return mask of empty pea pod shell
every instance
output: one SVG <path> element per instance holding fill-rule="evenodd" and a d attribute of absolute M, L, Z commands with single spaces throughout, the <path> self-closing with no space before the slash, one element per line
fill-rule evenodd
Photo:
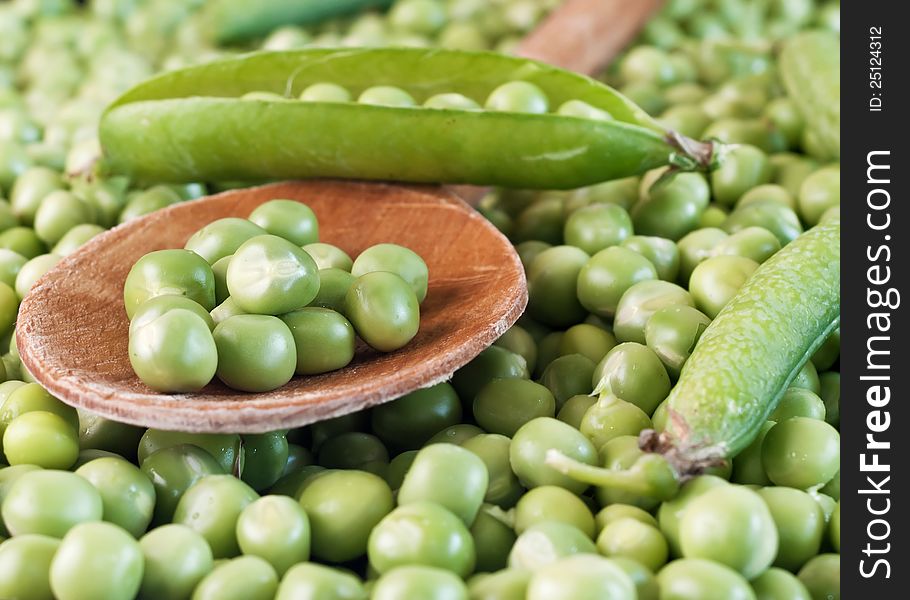
<path fill-rule="evenodd" d="M 482 184 L 545 189 L 568 189 L 628 176 L 671 163 L 692 169 L 707 166 L 712 161 L 713 145 L 696 142 L 665 130 L 639 107 L 608 86 L 587 77 L 529 60 L 488 53 L 402 48 L 381 49 L 314 49 L 279 52 L 259 52 L 166 73 L 135 86 L 112 104 L 101 117 L 100 132 L 105 170 L 142 180 L 172 182 L 330 177 L 417 182 Z M 329 82 L 344 86 L 356 97 L 366 88 L 386 84 L 403 88 L 420 103 L 435 94 L 456 92 L 481 102 L 497 87 L 508 81 L 529 81 L 545 91 L 552 106 L 579 99 L 614 116 L 614 120 L 600 121 L 555 114 L 538 114 L 297 101 L 300 92 L 312 83 Z M 240 100 L 241 95 L 253 91 L 272 92 L 288 99 Z"/>

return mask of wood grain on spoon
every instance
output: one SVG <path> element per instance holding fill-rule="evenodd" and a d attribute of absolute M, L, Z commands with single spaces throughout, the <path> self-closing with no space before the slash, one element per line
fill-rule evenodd
<path fill-rule="evenodd" d="M 22 302 L 17 329 L 17 342 L 23 364 L 44 387 L 67 403 L 119 421 L 152 427 L 193 432 L 262 432 L 295 427 L 364 408 L 445 379 L 501 335 L 521 314 L 527 301 L 524 271 L 512 245 L 492 225 L 448 191 L 433 187 L 325 181 L 283 183 L 233 191 L 169 207 L 97 236 L 41 279 Z M 297 377 L 276 391 L 255 395 L 236 392 L 215 381 L 198 394 L 165 395 L 152 392 L 133 374 L 128 357 L 128 322 L 122 302 L 123 282 L 133 263 L 147 252 L 182 246 L 193 231 L 221 217 L 247 217 L 254 207 L 275 197 L 304 201 L 318 216 L 322 240 L 338 246 L 354 256 L 370 245 L 387 241 L 410 247 L 425 259 L 430 273 L 428 297 L 421 307 L 420 332 L 405 348 L 385 355 L 361 346 L 351 366 L 319 376 Z"/>
<path fill-rule="evenodd" d="M 517 55 L 541 61 L 586 75 L 593 76 L 600 74 L 625 47 L 632 41 L 648 20 L 663 4 L 663 0 L 566 0 L 539 25 L 523 39 L 517 50 Z M 489 188 L 463 185 L 451 187 L 455 192 L 472 206 L 476 206 L 489 192 Z"/>

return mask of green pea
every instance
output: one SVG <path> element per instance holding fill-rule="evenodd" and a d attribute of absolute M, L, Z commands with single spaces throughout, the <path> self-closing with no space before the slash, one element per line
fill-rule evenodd
<path fill-rule="evenodd" d="M 400 453 L 390 461 L 384 478 L 392 491 L 394 492 L 399 489 L 418 452 L 417 450 L 409 450 Z"/>
<path fill-rule="evenodd" d="M 807 389 L 819 395 L 821 391 L 820 380 L 816 369 L 814 365 L 811 361 L 807 361 L 801 368 L 797 375 L 790 384 L 790 387 L 795 388 Z"/>
<path fill-rule="evenodd" d="M 143 557 L 138 542 L 117 526 L 106 523 L 83 523 L 70 529 L 63 538 L 51 563 L 50 582 L 55 597 L 64 600 L 127 600 L 135 597 L 140 588 L 143 570 Z"/>
<path fill-rule="evenodd" d="M 610 524 L 617 521 L 627 519 L 632 519 L 654 527 L 658 527 L 658 522 L 652 514 L 636 506 L 619 503 L 604 506 L 595 516 L 595 533 L 597 536 Z"/>
<path fill-rule="evenodd" d="M 667 543 L 658 529 L 653 525 L 644 523 L 634 518 L 620 518 L 606 525 L 597 537 L 597 548 L 600 554 L 609 558 L 622 557 L 633 559 L 652 571 L 656 571 L 667 561 L 668 549 Z"/>
<path fill-rule="evenodd" d="M 381 574 L 403 565 L 425 565 L 449 570 L 462 577 L 473 571 L 476 559 L 474 544 L 470 533 L 460 519 L 439 505 L 428 502 L 418 502 L 396 508 L 378 523 L 369 534 L 368 556 L 371 565 Z"/>
<path fill-rule="evenodd" d="M 570 327 L 561 337 L 558 351 L 561 357 L 572 354 L 580 354 L 597 364 L 616 344 L 615 337 L 608 331 L 594 325 L 583 323 Z"/>
<path fill-rule="evenodd" d="M 296 600 L 300 598 L 329 598 L 358 599 L 366 598 L 366 593 L 360 580 L 355 576 L 336 569 L 314 563 L 301 563 L 290 568 L 282 579 L 274 600 Z"/>
<path fill-rule="evenodd" d="M 736 256 L 750 259 L 760 264 L 769 258 L 781 248 L 781 243 L 773 233 L 761 227 L 746 227 L 720 241 L 714 248 L 712 252 L 713 256 Z"/>
<path fill-rule="evenodd" d="M 761 488 L 758 493 L 767 505 L 776 525 L 780 542 L 778 551 L 773 565 L 795 572 L 819 551 L 826 526 L 824 515 L 817 502 L 807 492 L 785 487 L 769 487 Z"/>
<path fill-rule="evenodd" d="M 801 388 L 789 388 L 784 394 L 774 412 L 768 418 L 778 423 L 795 416 L 799 416 L 822 420 L 825 420 L 825 405 L 821 398 L 809 390 Z"/>
<path fill-rule="evenodd" d="M 820 376 L 820 394 L 825 406 L 825 420 L 833 426 L 838 427 L 840 422 L 840 375 L 838 372 L 830 371 Z"/>
<path fill-rule="evenodd" d="M 274 570 L 268 562 L 257 556 L 248 555 L 226 561 L 218 565 L 200 581 L 193 593 L 192 600 L 270 600 L 274 597 L 278 587 L 278 578 Z"/>
<path fill-rule="evenodd" d="M 369 415 L 365 410 L 353 413 L 346 414 L 334 418 L 316 422 L 309 427 L 312 448 L 314 452 L 319 450 L 322 444 L 334 437 L 349 432 L 363 432 L 368 430 L 369 422 Z"/>
<path fill-rule="evenodd" d="M 275 389 L 287 383 L 293 375 L 297 364 L 296 348 L 293 335 L 286 324 L 276 317 L 265 315 L 236 315 L 228 318 L 217 325 L 212 333 L 217 350 L 218 360 L 216 374 L 220 380 L 230 387 L 247 392 L 262 392 Z"/>
<path fill-rule="evenodd" d="M 94 209 L 96 221 L 99 225 L 98 229 L 102 230 L 114 226 L 119 222 L 119 218 L 127 202 L 127 197 L 124 189 L 126 182 L 125 178 L 97 179 L 90 184 L 81 186 L 77 191 L 81 198 Z M 76 233 L 70 232 L 58 243 L 58 247 L 65 244 L 65 240 Z M 66 254 L 62 252 L 54 252 L 62 255 Z"/>
<path fill-rule="evenodd" d="M 528 271 L 528 285 L 530 298 L 528 308 L 530 315 L 542 323 L 556 327 L 572 325 L 581 321 L 586 313 L 576 294 L 576 284 L 580 272 L 590 258 L 583 250 L 570 246 L 556 246 L 542 252 L 535 258 Z"/>
<path fill-rule="evenodd" d="M 200 304 L 207 310 L 214 308 L 214 278 L 210 266 L 201 257 L 190 251 L 175 249 L 170 249 L 152 252 L 139 259 L 131 269 L 124 284 L 124 303 L 130 320 L 139 306 L 149 299 L 160 295 L 173 294 L 184 296 Z"/>
<path fill-rule="evenodd" d="M 49 469 L 67 469 L 76 461 L 79 451 L 77 431 L 61 417 L 53 413 L 39 410 L 23 414 L 10 421 L 3 436 L 3 450 L 10 465 L 32 464 Z"/>
<path fill-rule="evenodd" d="M 348 365 L 354 357 L 355 347 L 355 336 L 353 327 L 345 317 L 331 309 L 308 307 L 281 316 L 281 320 L 288 326 L 295 341 L 297 362 L 295 373 L 305 375 L 323 373 L 342 368 Z"/>
<path fill-rule="evenodd" d="M 578 394 L 567 399 L 557 414 L 557 419 L 564 422 L 577 429 L 580 428 L 583 418 L 588 409 L 597 402 L 597 398 L 586 394 Z"/>
<path fill-rule="evenodd" d="M 666 128 L 696 139 L 700 138 L 705 130 L 711 123 L 712 119 L 706 112 L 702 106 L 696 103 L 685 103 L 672 105 L 660 115 L 659 120 Z"/>
<path fill-rule="evenodd" d="M 762 448 L 766 434 L 777 422 L 770 419 L 764 423 L 751 444 L 734 457 L 732 464 L 732 481 L 745 485 L 756 485 L 763 486 L 772 484 L 766 473 L 762 461 Z"/>
<path fill-rule="evenodd" d="M 227 284 L 227 270 L 234 255 L 231 255 L 220 258 L 212 264 L 212 270 L 214 278 L 215 290 L 215 299 L 216 305 L 220 305 L 231 296 Z"/>
<path fill-rule="evenodd" d="M 551 417 L 555 415 L 556 402 L 551 392 L 544 386 L 526 379 L 509 378 L 492 380 L 479 391 L 474 401 L 473 414 L 479 425 L 489 432 L 512 436 L 526 422 L 536 417 L 545 416 Z"/>
<path fill-rule="evenodd" d="M 811 360 L 817 371 L 821 372 L 826 371 L 832 368 L 839 357 L 840 351 L 840 329 L 839 327 L 828 336 L 820 348 L 817 349 Z"/>
<path fill-rule="evenodd" d="M 90 461 L 79 467 L 75 472 L 90 482 L 100 493 L 103 506 L 103 519 L 121 527 L 137 538 L 143 534 L 151 521 L 155 504 L 155 490 L 153 485 L 143 472 L 127 461 L 117 458 L 105 457 Z"/>
<path fill-rule="evenodd" d="M 717 120 L 713 123 L 703 132 L 702 137 L 706 139 L 716 139 L 724 144 L 749 145 L 755 147 L 768 154 L 784 151 L 787 147 L 787 141 L 783 133 L 774 127 L 771 123 L 759 118 L 732 118 L 728 117 Z"/>
<path fill-rule="evenodd" d="M 142 582 L 139 591 L 139 598 L 172 598 L 176 600 L 188 600 L 196 586 L 213 568 L 212 552 L 204 538 L 193 530 L 183 525 L 171 524 L 157 528 L 145 534 L 138 542 L 144 559 Z"/>
<path fill-rule="evenodd" d="M 832 426 L 822 421 L 805 417 L 794 417 L 776 425 L 767 433 L 762 448 L 762 462 L 770 480 L 778 485 L 804 489 L 825 484 L 833 478 L 839 470 L 840 452 L 839 434 Z"/>
<path fill-rule="evenodd" d="M 222 303 L 217 306 L 209 313 L 215 326 L 227 319 L 234 316 L 248 314 L 237 306 L 237 304 L 228 296 Z"/>
<path fill-rule="evenodd" d="M 286 434 L 282 431 L 260 434 L 246 434 L 242 436 L 245 462 L 242 477 L 243 481 L 257 491 L 261 491 L 270 487 L 281 477 L 288 460 L 288 444 Z"/>
<path fill-rule="evenodd" d="M 375 271 L 359 276 L 346 294 L 344 315 L 349 318 L 359 336 L 374 349 L 384 352 L 389 352 L 400 348 L 407 344 L 417 333 L 419 325 L 419 302 L 410 285 L 395 273 Z"/>
<path fill-rule="evenodd" d="M 683 555 L 680 545 L 680 522 L 689 506 L 698 498 L 712 489 L 728 485 L 726 481 L 718 477 L 710 475 L 701 475 L 693 478 L 681 486 L 680 491 L 674 499 L 662 503 L 657 514 L 660 529 L 668 541 L 671 555 L 678 557 Z"/>
<path fill-rule="evenodd" d="M 314 299 L 318 291 L 319 280 L 315 263 L 307 253 L 295 244 L 275 235 L 264 235 L 250 238 L 241 244 L 234 253 L 227 270 L 226 281 L 230 296 L 241 309 L 250 313 L 278 315 L 301 308 Z"/>
<path fill-rule="evenodd" d="M 596 554 L 596 547 L 587 535 L 572 525 L 557 521 L 543 521 L 532 525 L 523 531 L 518 537 L 509 555 L 509 568 L 518 569 L 526 569 L 535 571 L 553 563 L 564 557 L 579 554 Z"/>
<path fill-rule="evenodd" d="M 819 490 L 823 494 L 829 496 L 838 502 L 840 498 L 840 472 Z"/>
<path fill-rule="evenodd" d="M 802 233 L 803 229 L 795 212 L 788 207 L 771 200 L 763 200 L 749 203 L 734 210 L 723 224 L 722 228 L 729 233 L 734 233 L 748 227 L 757 226 L 767 229 L 777 237 L 783 247 Z"/>
<path fill-rule="evenodd" d="M 589 254 L 593 254 L 607 247 L 619 245 L 627 238 L 632 235 L 632 221 L 628 214 L 622 207 L 612 204 L 595 204 L 577 209 L 567 218 L 564 228 L 564 237 L 566 244 L 577 247 Z"/>
<path fill-rule="evenodd" d="M 586 262 L 577 275 L 577 298 L 584 308 L 598 315 L 608 317 L 613 316 L 623 294 L 632 286 L 643 281 L 657 279 L 657 272 L 654 266 L 648 259 L 634 251 L 623 247 L 611 247 L 597 253 Z"/>
<path fill-rule="evenodd" d="M 805 179 L 800 187 L 798 199 L 799 212 L 805 222 L 810 226 L 817 224 L 820 220 L 823 213 L 830 208 L 840 205 L 840 168 L 838 164 L 834 166 L 826 167 L 814 172 Z"/>
<path fill-rule="evenodd" d="M 838 552 L 840 552 L 840 503 L 839 500 L 831 516 L 829 524 L 829 540 L 833 548 Z"/>
<path fill-rule="evenodd" d="M 769 159 L 774 171 L 773 181 L 787 190 L 791 197 L 795 199 L 799 194 L 800 188 L 804 180 L 818 168 L 818 164 L 813 160 L 802 155 L 787 153 L 772 155 Z"/>
<path fill-rule="evenodd" d="M 28 259 L 31 259 L 45 253 L 47 249 L 45 245 L 37 236 L 31 228 L 25 227 L 13 227 L 0 233 L 0 248 L 12 250 Z"/>
<path fill-rule="evenodd" d="M 329 471 L 309 482 L 300 496 L 300 504 L 310 519 L 311 533 L 311 553 L 319 560 L 341 562 L 354 559 L 365 553 L 369 537 L 394 506 L 391 491 L 385 481 L 373 474 L 361 471 Z"/>
<path fill-rule="evenodd" d="M 245 242 L 251 238 L 267 234 L 267 231 L 255 223 L 245 219 L 231 217 L 217 220 L 205 226 L 192 235 L 185 244 L 185 249 L 193 251 L 211 265 L 223 257 L 232 255 Z"/>
<path fill-rule="evenodd" d="M 667 106 L 667 102 L 663 95 L 662 90 L 654 83 L 636 81 L 628 83 L 618 89 L 621 93 L 644 110 L 649 114 L 660 114 Z"/>
<path fill-rule="evenodd" d="M 377 581 L 372 590 L 371 597 L 376 600 L 396 600 L 402 598 L 419 598 L 427 600 L 467 600 L 468 596 L 467 588 L 461 579 L 446 570 L 427 566 L 414 565 L 397 567 L 382 575 Z"/>
<path fill-rule="evenodd" d="M 533 240 L 554 245 L 562 244 L 563 240 L 564 220 L 563 200 L 543 197 L 529 205 L 517 215 L 511 237 L 514 242 L 523 242 Z"/>
<path fill-rule="evenodd" d="M 704 331 L 712 320 L 705 314 L 690 306 L 670 306 L 655 312 L 647 322 L 645 330 L 645 337 L 647 345 L 660 360 L 674 378 L 678 378 L 682 368 Z M 647 412 L 647 408 L 641 407 Z"/>
<path fill-rule="evenodd" d="M 657 575 L 661 600 L 755 600 L 755 595 L 745 578 L 735 571 L 719 563 L 710 560 L 686 558 L 669 563 Z"/>
<path fill-rule="evenodd" d="M 306 204 L 292 200 L 279 200 L 267 201 L 260 205 L 250 213 L 249 220 L 257 225 L 270 234 L 280 237 L 298 246 L 302 246 L 313 243 L 318 242 L 318 223 L 315 214 Z"/>
<path fill-rule="evenodd" d="M 513 81 L 502 84 L 491 92 L 485 103 L 485 109 L 495 111 L 514 112 L 540 114 L 546 114 L 549 110 L 549 101 L 545 93 L 537 86 L 529 82 L 521 81 Z"/>
<path fill-rule="evenodd" d="M 548 363 L 541 376 L 540 383 L 549 389 L 555 398 L 557 411 L 567 400 L 574 395 L 590 393 L 592 389 L 591 383 L 596 365 L 588 358 L 580 354 L 571 354 L 558 357 Z"/>
<path fill-rule="evenodd" d="M 583 101 L 577 100 L 569 100 L 560 105 L 556 112 L 557 115 L 569 116 L 599 121 L 609 121 L 615 118 L 607 111 L 593 106 Z"/>
<path fill-rule="evenodd" d="M 784 97 L 771 100 L 765 107 L 763 112 L 766 119 L 768 119 L 785 137 L 789 148 L 797 148 L 802 137 L 805 126 L 805 120 L 792 99 Z"/>
<path fill-rule="evenodd" d="M 639 282 L 628 289 L 620 299 L 614 320 L 614 332 L 618 341 L 645 344 L 645 327 L 648 320 L 654 313 L 663 308 L 676 305 L 685 306 L 694 306 L 693 298 L 688 291 L 670 282 L 657 280 Z"/>
<path fill-rule="evenodd" d="M 63 403 L 53 396 L 37 383 L 28 383 L 17 386 L 9 392 L 7 397 L 0 406 L 0 439 L 4 435 L 7 428 L 14 419 L 28 412 L 41 411 L 52 413 L 60 417 L 73 429 L 78 430 L 79 424 L 79 416 L 75 409 Z"/>
<path fill-rule="evenodd" d="M 716 201 L 724 205 L 731 206 L 748 190 L 758 185 L 769 183 L 771 176 L 771 168 L 766 154 L 757 147 L 746 145 L 740 145 L 731 151 L 726 157 L 722 165 L 711 174 L 711 179 L 713 194 Z"/>
<path fill-rule="evenodd" d="M 527 587 L 533 573 L 522 569 L 504 569 L 494 573 L 477 575 L 468 581 L 468 590 L 472 599 L 483 600 L 525 600 Z"/>
<path fill-rule="evenodd" d="M 497 434 L 480 434 L 464 441 L 462 447 L 478 456 L 484 463 L 488 473 L 488 483 L 483 501 L 506 509 L 511 508 L 523 494 L 524 490 L 511 468 L 510 461 L 510 449 L 511 441 L 508 437 Z"/>
<path fill-rule="evenodd" d="M 596 367 L 592 376 L 592 384 L 597 392 L 609 392 L 616 397 L 636 406 L 647 415 L 651 414 L 670 391 L 670 380 L 658 354 L 647 346 L 633 342 L 625 342 L 612 349 Z M 660 314 L 664 311 L 685 307 L 669 307 L 654 314 Z"/>
<path fill-rule="evenodd" d="M 601 203 L 615 204 L 620 206 L 628 211 L 639 198 L 639 177 L 629 177 L 616 180 L 609 181 L 583 188 L 584 194 L 592 204 Z"/>
<path fill-rule="evenodd" d="M 221 473 L 242 472 L 244 462 L 244 452 L 240 436 L 236 434 L 198 434 L 149 429 L 143 435 L 139 442 L 138 453 L 139 464 L 142 468 L 146 459 L 159 450 L 180 445 L 190 444 L 206 451 L 208 455 L 214 459 Z"/>
<path fill-rule="evenodd" d="M 533 371 L 536 365 L 538 350 L 536 341 L 531 333 L 520 325 L 515 324 L 506 331 L 494 344 L 511 351 L 519 355 L 524 358 L 529 371 Z"/>
<path fill-rule="evenodd" d="M 625 82 L 642 81 L 663 85 L 674 81 L 673 65 L 669 60 L 669 56 L 666 52 L 654 47 L 642 45 L 634 48 L 621 60 L 619 67 L 619 74 Z"/>
<path fill-rule="evenodd" d="M 257 556 L 266 560 L 280 577 L 295 563 L 308 561 L 310 550 L 310 528 L 308 516 L 298 502 L 285 496 L 266 496 L 256 500 L 246 507 L 238 518 L 236 528 L 239 547 L 244 554 Z"/>
<path fill-rule="evenodd" d="M 282 476 L 298 471 L 302 468 L 314 464 L 314 457 L 311 451 L 307 447 L 292 443 L 288 443 L 288 457 L 282 472 Z"/>
<path fill-rule="evenodd" d="M 555 360 L 560 357 L 560 347 L 562 344 L 562 338 L 565 332 L 555 331 L 545 335 L 540 341 L 538 348 L 538 358 L 535 370 L 534 375 L 541 376 L 548 366 Z"/>
<path fill-rule="evenodd" d="M 318 465 L 307 465 L 296 471 L 289 473 L 281 478 L 269 489 L 269 493 L 273 495 L 284 495 L 297 500 L 306 486 L 310 478 L 327 470 L 323 467 Z"/>
<path fill-rule="evenodd" d="M 16 277 L 15 290 L 20 299 L 24 298 L 39 279 L 56 265 L 62 258 L 52 254 L 43 254 L 30 259 L 21 269 Z"/>
<path fill-rule="evenodd" d="M 27 258 L 11 250 L 4 248 L 0 248 L 0 282 L 5 283 L 9 288 L 14 288 L 16 276 L 24 265 L 28 262 Z"/>
<path fill-rule="evenodd" d="M 214 328 L 214 323 L 209 312 L 196 302 L 184 296 L 168 294 L 154 297 L 142 303 L 136 310 L 130 322 L 130 336 L 135 333 L 144 326 L 149 324 L 168 311 L 175 309 L 184 309 L 196 314 L 203 319 L 210 330 Z"/>
<path fill-rule="evenodd" d="M 377 406 L 371 412 L 371 423 L 373 431 L 386 444 L 393 447 L 409 449 L 416 449 L 424 445 L 429 438 L 442 429 L 460 423 L 462 412 L 460 401 L 453 387 L 445 382 L 413 392 L 391 402 Z"/>
<path fill-rule="evenodd" d="M 246 484 L 230 475 L 208 475 L 203 477 L 186 490 L 178 502 L 174 513 L 173 522 L 185 525 L 202 535 L 208 542 L 212 549 L 214 558 L 228 558 L 240 554 L 235 527 L 241 512 L 258 497 L 255 491 Z"/>
<path fill-rule="evenodd" d="M 577 430 L 562 422 L 552 418 L 541 417 L 529 421 L 518 430 L 513 438 L 510 450 L 510 461 L 514 472 L 525 487 L 536 487 L 544 485 L 555 485 L 579 494 L 587 488 L 587 484 L 575 480 L 563 474 L 545 463 L 545 458 L 549 450 L 555 450 L 585 464 L 594 465 L 597 461 L 597 453 L 591 442 Z"/>
<path fill-rule="evenodd" d="M 507 521 L 509 517 L 494 507 L 484 507 L 478 513 L 476 518 L 470 527 L 476 553 L 476 570 L 482 572 L 492 572 L 506 567 L 510 551 L 516 540 L 516 535 L 512 528 Z"/>
<path fill-rule="evenodd" d="M 41 166 L 33 166 L 23 170 L 15 179 L 15 183 L 10 190 L 10 202 L 13 213 L 22 225 L 33 225 L 35 215 L 43 199 L 51 193 L 62 188 L 63 184 L 59 173 L 51 169 Z"/>
<path fill-rule="evenodd" d="M 489 346 L 463 367 L 455 372 L 451 382 L 459 397 L 468 402 L 472 401 L 486 384 L 494 379 L 501 378 L 520 378 L 527 379 L 529 375 L 526 361 L 522 356 L 499 346 Z"/>
<path fill-rule="evenodd" d="M 363 91 L 357 99 L 357 103 L 371 105 L 403 108 L 417 106 L 416 102 L 412 96 L 403 89 L 391 86 L 373 86 Z"/>
<path fill-rule="evenodd" d="M 790 192 L 782 186 L 770 183 L 755 186 L 744 193 L 736 203 L 737 207 L 744 206 L 754 202 L 768 201 L 772 201 L 791 208 L 796 208 L 796 200 Z"/>
<path fill-rule="evenodd" d="M 331 83 L 313 83 L 302 91 L 299 98 L 300 100 L 310 102 L 332 102 L 344 103 L 352 101 L 352 95 L 347 89 L 339 85 Z"/>
<path fill-rule="evenodd" d="M 184 493 L 198 481 L 208 475 L 225 473 L 223 468 L 210 453 L 197 446 L 186 444 L 179 444 L 162 448 L 147 455 L 140 468 L 154 486 L 156 499 L 154 511 L 154 523 L 166 523 L 170 521 L 178 504 Z"/>
<path fill-rule="evenodd" d="M 617 470 L 625 470 L 632 469 L 645 454 L 639 447 L 637 435 L 621 435 L 608 440 L 598 449 L 603 468 Z M 604 506 L 616 503 L 632 505 L 650 510 L 659 504 L 659 499 L 651 493 L 620 489 L 612 486 L 597 486 L 595 490 L 595 497 L 600 506 Z"/>
<path fill-rule="evenodd" d="M 647 415 L 635 405 L 617 398 L 606 391 L 600 398 L 585 414 L 581 423 L 580 430 L 598 449 L 614 438 L 621 436 L 638 435 L 642 430 L 651 428 L 651 422 Z"/>
<path fill-rule="evenodd" d="M 86 203 L 70 192 L 58 190 L 47 195 L 41 202 L 34 216 L 34 228 L 37 235 L 48 245 L 55 245 L 70 230 L 78 225 L 92 222 L 94 216 L 91 207 Z"/>
<path fill-rule="evenodd" d="M 563 488 L 554 486 L 540 486 L 529 491 L 521 497 L 515 508 L 515 531 L 520 534 L 535 524 L 546 521 L 558 521 L 575 527 L 589 537 L 593 538 L 595 530 L 595 521 L 588 506 L 573 493 Z"/>
<path fill-rule="evenodd" d="M 8 598 L 37 599 L 53 598 L 49 580 L 49 573 L 52 560 L 60 544 L 59 540 L 48 536 L 35 534 L 24 534 L 0 543 L 0 597 Z"/>
<path fill-rule="evenodd" d="M 722 255 L 709 258 L 696 266 L 691 275 L 689 286 L 689 290 L 696 306 L 711 319 L 715 318 L 745 283 L 758 267 L 758 263 L 751 259 L 739 256 Z"/>
<path fill-rule="evenodd" d="M 319 284 L 319 290 L 314 299 L 310 302 L 310 306 L 330 309 L 340 313 L 343 311 L 345 298 L 348 291 L 350 289 L 356 278 L 346 271 L 336 268 L 329 268 L 318 270 Z"/>
<path fill-rule="evenodd" d="M 473 522 L 487 491 L 489 478 L 485 464 L 478 456 L 466 449 L 450 444 L 437 444 L 426 447 L 419 452 L 405 477 L 398 494 L 398 502 L 400 506 L 422 502 L 433 502 L 449 510 L 468 524 Z"/>
<path fill-rule="evenodd" d="M 633 208 L 631 212 L 635 231 L 641 235 L 657 236 L 677 240 L 698 227 L 700 217 L 708 205 L 710 198 L 710 194 L 707 182 L 700 173 L 683 173 L 674 176 L 671 180 L 652 184 L 648 177 L 642 180 L 642 199 Z"/>
<path fill-rule="evenodd" d="M 777 568 L 770 568 L 750 582 L 757 600 L 811 600 L 809 593 L 799 579 L 790 572 Z"/>
<path fill-rule="evenodd" d="M 142 191 L 138 191 L 128 196 L 127 200 L 118 217 L 118 223 L 124 223 L 182 201 L 180 195 L 172 188 L 162 185 L 158 185 Z"/>
<path fill-rule="evenodd" d="M 319 464 L 332 469 L 359 469 L 383 476 L 388 464 L 388 451 L 376 436 L 360 432 L 346 432 L 331 438 L 320 446 L 317 458 Z"/>
<path fill-rule="evenodd" d="M 398 275 L 411 286 L 419 303 L 423 302 L 427 293 L 428 269 L 422 258 L 408 248 L 394 244 L 378 244 L 366 249 L 356 258 L 350 272 L 356 277 L 378 271 L 384 271 L 394 273 Z"/>
<path fill-rule="evenodd" d="M 194 311 L 181 308 L 173 308 L 155 317 L 149 315 L 141 320 L 150 319 L 132 332 L 129 338 L 129 355 L 130 363 L 137 376 L 153 390 L 168 393 L 194 392 L 200 390 L 209 383 L 215 374 L 218 364 L 218 350 L 210 328 L 211 318 L 206 320 Z"/>
<path fill-rule="evenodd" d="M 680 262 L 680 254 L 677 245 L 671 240 L 654 236 L 632 235 L 622 242 L 621 246 L 634 251 L 643 256 L 651 262 L 657 273 L 657 278 L 667 281 L 675 281 L 679 272 Z"/>
<path fill-rule="evenodd" d="M 678 241 L 677 245 L 680 252 L 680 263 L 679 280 L 687 284 L 695 267 L 701 262 L 713 255 L 713 249 L 729 235 L 719 228 L 707 227 L 695 230 Z"/>
<path fill-rule="evenodd" d="M 807 589 L 812 600 L 840 600 L 840 554 L 819 554 L 805 564 L 798 574 L 799 579 Z"/>
<path fill-rule="evenodd" d="M 303 250 L 307 252 L 313 259 L 320 270 L 329 269 L 339 269 L 343 271 L 350 272 L 353 265 L 353 260 L 344 251 L 337 247 L 330 244 L 318 242 L 303 244 Z"/>
<path fill-rule="evenodd" d="M 480 110 L 480 105 L 469 97 L 456 93 L 442 93 L 431 96 L 424 102 L 423 106 L 427 108 L 455 110 Z"/>

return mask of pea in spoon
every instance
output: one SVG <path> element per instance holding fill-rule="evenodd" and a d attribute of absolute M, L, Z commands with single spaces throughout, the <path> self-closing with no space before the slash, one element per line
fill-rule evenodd
<path fill-rule="evenodd" d="M 528 300 L 523 268 L 511 244 L 500 232 L 451 192 L 437 187 L 315 180 L 279 183 L 223 193 L 176 205 L 132 221 L 97 236 L 38 281 L 20 307 L 16 341 L 23 364 L 41 385 L 66 403 L 118 421 L 150 427 L 191 432 L 256 433 L 301 426 L 371 406 L 443 380 L 494 341 L 519 317 Z M 261 395 L 234 391 L 215 380 L 199 393 L 167 395 L 153 392 L 134 375 L 128 357 L 128 321 L 123 304 L 123 282 L 134 261 L 152 250 L 182 247 L 192 232 L 221 217 L 246 217 L 257 205 L 275 198 L 297 199 L 311 207 L 319 220 L 321 238 L 354 256 L 374 243 L 393 242 L 410 248 L 423 257 L 429 267 L 429 292 L 421 308 L 420 331 L 406 347 L 385 355 L 360 344 L 353 362 L 344 369 L 316 376 L 297 377 L 281 388 Z"/>

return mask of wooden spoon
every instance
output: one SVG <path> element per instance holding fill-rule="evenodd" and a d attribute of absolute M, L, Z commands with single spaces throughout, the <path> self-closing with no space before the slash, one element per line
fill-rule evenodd
<path fill-rule="evenodd" d="M 132 221 L 97 236 L 43 277 L 21 303 L 16 341 L 23 364 L 45 388 L 65 402 L 117 421 L 150 427 L 191 432 L 262 432 L 295 427 L 362 409 L 443 380 L 498 338 L 521 314 L 528 300 L 523 267 L 511 244 L 500 232 L 452 193 L 437 187 L 330 181 L 285 182 L 224 193 L 176 205 Z M 297 377 L 279 390 L 256 395 L 237 392 L 215 381 L 197 394 L 166 395 L 153 392 L 134 375 L 128 357 L 128 322 L 122 300 L 123 281 L 134 262 L 148 251 L 181 247 L 194 231 L 220 217 L 246 217 L 258 205 L 275 197 L 304 201 L 317 215 L 322 240 L 338 246 L 354 256 L 372 244 L 391 242 L 409 247 L 422 256 L 429 267 L 429 292 L 421 308 L 420 331 L 402 350 L 385 354 L 360 346 L 351 365 L 341 370 L 317 376 Z"/>

